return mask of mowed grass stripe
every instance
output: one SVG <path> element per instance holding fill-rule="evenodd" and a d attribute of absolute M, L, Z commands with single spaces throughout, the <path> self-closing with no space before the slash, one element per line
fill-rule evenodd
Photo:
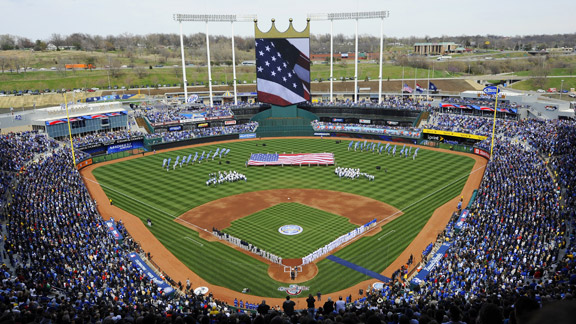
<path fill-rule="evenodd" d="M 246 217 L 233 221 L 230 227 L 226 228 L 224 232 L 239 238 L 258 247 L 283 258 L 298 258 L 306 255 L 329 243 L 339 236 L 353 230 L 356 226 L 346 218 L 296 203 L 281 203 Z M 289 224 L 302 226 L 303 230 L 301 234 L 290 236 L 282 234 L 277 230 L 283 225 Z M 321 224 L 331 224 L 326 227 Z"/>
<path fill-rule="evenodd" d="M 366 196 L 389 204 L 404 211 L 404 215 L 384 227 L 382 233 L 395 229 L 396 231 L 380 241 L 369 237 L 362 238 L 335 254 L 374 271 L 382 270 L 417 234 L 435 209 L 459 194 L 474 161 L 467 157 L 420 149 L 417 160 L 360 152 L 347 152 L 348 140 L 339 145 L 328 139 L 279 139 L 219 144 L 157 154 L 96 168 L 93 173 L 101 183 L 110 187 L 104 191 L 114 200 L 115 205 L 136 215 L 144 221 L 149 217 L 153 222 L 152 231 L 170 251 L 194 271 L 211 283 L 239 290 L 243 288 L 237 279 L 239 273 L 251 283 L 251 293 L 264 296 L 283 297 L 275 288 L 284 285 L 269 278 L 266 273 L 267 265 L 217 242 L 205 242 L 192 230 L 172 221 L 170 215 L 177 216 L 201 204 L 231 195 L 254 191 L 285 188 L 304 188 L 334 190 Z M 334 172 L 334 167 L 255 167 L 245 168 L 244 163 L 252 153 L 293 152 L 334 152 L 338 166 L 359 168 L 364 172 L 376 175 L 375 181 L 338 179 Z M 325 293 L 338 290 L 365 279 L 364 275 L 325 260 L 319 262 L 319 275 L 306 284 Z M 172 157 L 172 164 L 177 156 L 213 151 L 217 148 L 231 148 L 231 153 L 218 164 L 218 160 L 188 166 L 167 172 L 161 166 L 164 158 Z M 246 174 L 249 182 L 225 184 L 215 187 L 204 185 L 210 172 L 233 170 Z M 304 218 L 308 223 L 303 228 L 323 228 L 317 238 L 330 241 L 339 235 L 329 236 L 341 227 L 323 221 L 321 217 Z M 293 253 L 309 242 L 290 244 L 288 248 L 268 238 L 266 242 Z M 276 210 L 277 218 L 287 222 L 301 222 L 293 213 Z M 182 240 L 185 235 L 205 244 L 203 248 Z M 282 226 L 272 220 L 262 219 L 261 223 L 270 226 Z M 438 190 L 461 177 L 465 177 L 444 189 Z M 259 238 L 259 233 L 250 233 L 252 237 Z M 248 231 L 250 227 L 242 227 L 241 231 Z M 392 243 L 385 247 L 382 242 Z"/>

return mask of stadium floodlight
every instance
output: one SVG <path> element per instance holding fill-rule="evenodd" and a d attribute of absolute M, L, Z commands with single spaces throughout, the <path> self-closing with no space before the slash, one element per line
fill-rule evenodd
<path fill-rule="evenodd" d="M 383 50 L 383 19 L 389 17 L 389 11 L 384 11 L 355 12 L 337 13 L 316 13 L 308 14 L 307 16 L 311 21 L 330 20 L 330 100 L 334 102 L 333 95 L 333 20 L 356 20 L 355 29 L 355 56 L 354 97 L 354 102 L 358 102 L 358 19 L 381 19 L 380 43 L 379 86 L 379 103 L 382 99 L 382 72 Z"/>
<path fill-rule="evenodd" d="M 235 54 L 234 35 L 233 22 L 251 22 L 258 17 L 252 14 L 239 15 L 221 14 L 174 14 L 173 19 L 180 23 L 180 38 L 184 86 L 185 102 L 188 102 L 187 88 L 187 84 L 185 68 L 184 47 L 183 40 L 182 23 L 183 21 L 192 22 L 206 22 L 206 47 L 208 71 L 209 99 L 210 105 L 213 104 L 212 81 L 210 56 L 209 43 L 208 22 L 230 22 L 232 25 L 232 34 L 231 38 L 232 44 L 233 85 L 234 89 L 234 101 L 237 105 L 236 71 Z"/>

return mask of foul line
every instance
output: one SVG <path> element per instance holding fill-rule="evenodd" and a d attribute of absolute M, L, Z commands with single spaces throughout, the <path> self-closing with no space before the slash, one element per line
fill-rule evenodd
<path fill-rule="evenodd" d="M 202 247 L 205 245 L 203 244 L 202 243 L 197 241 L 190 237 L 186 236 L 183 238 L 191 241 Z"/>
<path fill-rule="evenodd" d="M 139 203 L 155 210 L 169 216 L 169 217 L 178 221 L 186 223 L 190 225 L 206 232 L 210 232 L 209 231 L 203 228 L 191 223 L 181 219 L 176 215 L 173 215 L 169 213 L 154 206 L 148 204 L 142 201 L 113 188 L 109 186 L 103 184 L 97 181 L 82 176 L 85 180 L 97 184 L 102 187 L 110 190 L 122 195 Z"/>
<path fill-rule="evenodd" d="M 394 230 L 392 230 L 387 233 L 379 237 L 377 240 L 380 241 L 380 239 L 388 235 L 389 234 L 393 233 L 394 232 L 396 231 Z"/>

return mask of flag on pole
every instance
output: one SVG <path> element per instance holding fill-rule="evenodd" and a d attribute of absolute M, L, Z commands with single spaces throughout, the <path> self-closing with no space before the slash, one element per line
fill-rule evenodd
<path fill-rule="evenodd" d="M 431 82 L 429 82 L 429 87 L 428 85 L 429 90 L 434 91 L 438 91 L 438 88 Z"/>
<path fill-rule="evenodd" d="M 416 91 L 420 93 L 422 93 L 426 90 L 423 88 L 422 88 L 417 82 L 416 87 Z"/>
<path fill-rule="evenodd" d="M 405 83 L 404 84 L 404 85 L 402 89 L 402 92 L 407 93 L 412 93 L 413 91 L 414 90 Z"/>

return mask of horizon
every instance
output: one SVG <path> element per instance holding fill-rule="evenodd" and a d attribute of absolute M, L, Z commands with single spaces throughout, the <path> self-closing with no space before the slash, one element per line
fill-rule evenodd
<path fill-rule="evenodd" d="M 191 9 L 182 9 L 182 0 L 165 0 L 160 4 L 151 0 L 141 0 L 135 5 L 128 1 L 101 0 L 97 6 L 84 0 L 54 0 L 49 2 L 37 0 L 8 0 L 3 6 L 4 13 L 27 11 L 20 15 L 5 15 L 0 23 L 1 33 L 33 40 L 49 40 L 52 34 L 68 35 L 79 33 L 95 36 L 115 36 L 125 34 L 143 36 L 151 34 L 179 34 L 179 23 L 173 20 L 173 14 L 180 13 L 209 14 L 257 14 L 259 30 L 268 30 L 271 26 L 271 18 L 275 19 L 278 30 L 283 31 L 288 28 L 290 18 L 294 19 L 294 28 L 299 31 L 305 28 L 307 14 L 376 11 L 388 10 L 390 14 L 383 22 L 383 33 L 386 38 L 431 38 L 472 36 L 522 37 L 540 35 L 572 34 L 576 32 L 572 15 L 576 6 L 576 2 L 565 0 L 556 0 L 553 5 L 543 6 L 540 1 L 526 0 L 520 6 L 515 3 L 501 2 L 495 9 L 490 6 L 480 4 L 476 7 L 465 6 L 454 0 L 421 3 L 415 0 L 408 0 L 402 3 L 384 2 L 373 0 L 351 2 L 339 0 L 330 2 L 328 10 L 326 3 L 294 0 L 288 6 L 257 0 L 245 3 L 229 0 L 202 3 Z M 358 20 L 358 34 L 380 37 L 381 19 Z M 229 22 L 208 23 L 208 34 L 231 37 L 232 29 Z M 354 20 L 337 21 L 333 23 L 334 34 L 355 35 Z M 254 35 L 254 22 L 235 22 L 234 27 L 234 36 L 250 37 Z M 182 26 L 184 35 L 206 33 L 206 24 L 202 22 L 183 22 Z M 314 35 L 330 34 L 330 21 L 311 21 L 310 32 Z"/>

